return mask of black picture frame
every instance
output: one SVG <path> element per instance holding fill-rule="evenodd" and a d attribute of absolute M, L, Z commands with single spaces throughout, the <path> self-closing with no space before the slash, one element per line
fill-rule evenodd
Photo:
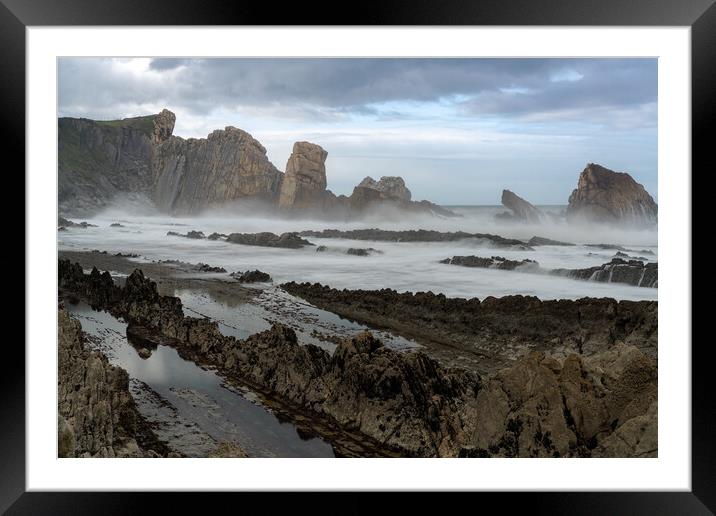
<path fill-rule="evenodd" d="M 687 26 L 691 27 L 692 57 L 692 169 L 708 174 L 716 170 L 710 126 L 716 115 L 716 0 L 505 0 L 473 1 L 385 0 L 375 5 L 357 4 L 352 12 L 340 3 L 282 3 L 205 0 L 63 0 L 0 0 L 0 49 L 2 72 L 0 80 L 1 156 L 15 158 L 3 170 L 17 182 L 14 192 L 25 191 L 23 175 L 25 164 L 25 28 L 31 26 L 136 25 L 402 25 L 524 25 Z M 653 492 L 485 494 L 480 497 L 528 506 L 530 512 L 608 514 L 710 514 L 716 511 L 716 408 L 709 381 L 712 372 L 709 341 L 692 347 L 692 492 Z M 105 493 L 25 493 L 25 353 L 17 338 L 4 337 L 4 365 L 0 380 L 0 512 L 12 514 L 139 512 L 150 508 L 148 498 L 158 496 L 166 500 L 168 495 Z M 372 511 L 372 499 L 350 495 L 348 514 Z M 226 496 L 202 501 L 206 511 L 214 504 L 226 510 Z M 17 270 L 17 255 L 2 258 L 6 270 Z M 410 503 L 425 507 L 424 497 L 412 495 Z M 294 510 L 306 504 L 304 496 L 292 502 Z M 185 498 L 184 494 L 173 493 L 174 505 Z M 325 511 L 309 502 L 313 513 Z M 685 348 L 692 343 L 679 343 Z"/>

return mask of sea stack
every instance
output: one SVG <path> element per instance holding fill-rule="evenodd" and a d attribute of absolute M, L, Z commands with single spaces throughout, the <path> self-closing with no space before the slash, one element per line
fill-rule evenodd
<path fill-rule="evenodd" d="M 503 190 L 501 200 L 502 204 L 512 212 L 511 218 L 523 222 L 538 223 L 544 221 L 546 217 L 543 212 L 527 201 L 509 190 Z"/>
<path fill-rule="evenodd" d="M 657 224 L 657 204 L 641 184 L 637 183 L 628 173 L 620 172 L 615 172 L 597 164 L 589 163 L 580 175 L 577 187 L 570 196 L 566 213 L 568 221 L 572 222 L 579 221 L 609 223 L 623 223 L 643 225 Z"/>
<path fill-rule="evenodd" d="M 286 166 L 286 170 L 280 190 L 279 201 L 279 209 L 313 209 L 321 207 L 327 184 L 325 162 L 328 154 L 321 146 L 303 141 L 294 143 L 292 154 L 289 158 Z"/>

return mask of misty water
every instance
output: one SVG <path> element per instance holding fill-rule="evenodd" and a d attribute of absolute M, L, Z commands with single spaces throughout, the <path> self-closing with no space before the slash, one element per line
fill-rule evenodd
<path fill-rule="evenodd" d="M 496 297 L 514 294 L 533 295 L 543 299 L 574 299 L 587 296 L 637 300 L 657 300 L 658 289 L 629 286 L 625 284 L 592 282 L 535 273 L 461 267 L 438 263 L 442 259 L 456 255 L 499 256 L 514 260 L 535 259 L 543 269 L 593 267 L 609 262 L 615 256 L 616 250 L 591 247 L 585 244 L 614 244 L 627 248 L 630 256 L 644 256 L 655 262 L 658 258 L 657 229 L 573 225 L 562 221 L 543 224 L 522 224 L 497 221 L 495 215 L 506 210 L 498 206 L 464 206 L 450 208 L 463 216 L 459 218 L 442 218 L 425 215 L 404 219 L 383 213 L 360 221 L 333 221 L 270 217 L 244 211 L 218 210 L 195 217 L 173 217 L 135 206 L 109 209 L 94 217 L 81 219 L 99 227 L 71 228 L 57 234 L 60 250 L 98 250 L 110 253 L 138 253 L 137 263 L 156 260 L 178 260 L 224 267 L 228 272 L 259 269 L 270 274 L 276 284 L 289 281 L 320 283 L 336 288 L 363 289 L 391 288 L 400 291 L 430 291 L 452 297 Z M 196 240 L 167 235 L 168 230 L 183 233 L 194 230 L 210 233 L 251 233 L 269 231 L 278 234 L 289 231 L 336 229 L 345 230 L 375 228 L 395 230 L 426 229 L 488 233 L 525 240 L 537 236 L 579 244 L 574 246 L 537 246 L 533 251 L 497 248 L 473 239 L 454 242 L 426 243 L 399 243 L 338 239 L 308 238 L 313 244 L 327 246 L 327 252 L 316 252 L 316 246 L 297 249 L 283 249 L 238 245 L 219 240 Z M 381 252 L 367 257 L 346 255 L 345 251 L 352 247 L 376 249 Z M 541 209 L 558 213 L 563 206 L 549 206 Z M 118 222 L 125 227 L 109 227 Z"/>
<path fill-rule="evenodd" d="M 188 456 L 206 456 L 214 450 L 219 442 L 237 442 L 251 457 L 334 457 L 332 446 L 320 438 L 300 435 L 293 423 L 283 421 L 262 405 L 254 393 L 229 386 L 215 371 L 202 369 L 192 362 L 182 359 L 174 348 L 161 345 L 154 349 L 148 358 L 141 358 L 126 336 L 126 323 L 103 311 L 96 311 L 84 302 L 65 304 L 72 317 L 76 317 L 89 337 L 89 345 L 103 352 L 113 365 L 122 366 L 130 375 L 130 387 L 139 411 L 152 426 L 158 437 L 166 442 L 172 449 Z"/>
<path fill-rule="evenodd" d="M 657 228 L 629 228 L 594 225 L 586 226 L 556 222 L 544 224 L 523 224 L 497 221 L 494 215 L 506 210 L 499 206 L 462 206 L 451 208 L 463 216 L 458 218 L 441 218 L 427 215 L 408 218 L 381 214 L 359 221 L 333 221 L 270 217 L 225 209 L 194 217 L 174 217 L 160 214 L 147 208 L 111 208 L 92 218 L 82 219 L 99 227 L 71 228 L 58 234 L 59 249 L 78 250 L 96 249 L 110 253 L 136 253 L 141 256 L 136 262 L 159 260 L 178 260 L 224 267 L 228 272 L 251 269 L 259 269 L 270 274 L 276 284 L 288 281 L 320 283 L 336 288 L 365 289 L 391 288 L 400 291 L 431 291 L 453 297 L 483 297 L 516 294 L 533 295 L 542 299 L 577 298 L 586 296 L 636 300 L 657 298 L 657 289 L 593 282 L 515 271 L 470 268 L 441 264 L 439 260 L 456 255 L 499 256 L 514 260 L 535 259 L 543 269 L 592 267 L 606 263 L 614 257 L 616 250 L 591 247 L 584 244 L 615 244 L 629 249 L 632 256 L 644 256 L 652 261 L 658 260 Z M 399 243 L 317 238 L 307 238 L 314 244 L 328 246 L 328 252 L 317 253 L 315 247 L 284 249 L 238 245 L 218 240 L 195 240 L 167 235 L 168 230 L 183 233 L 194 230 L 210 233 L 250 233 L 269 231 L 277 234 L 288 231 L 330 229 L 342 230 L 372 228 L 397 230 L 418 229 L 488 233 L 525 240 L 537 236 L 578 244 L 574 246 L 537 246 L 533 251 L 498 248 L 470 239 L 454 242 Z M 349 247 L 372 247 L 382 252 L 367 257 L 345 255 Z M 557 213 L 565 207 L 552 205 L 541 209 Z M 125 227 L 109 227 L 118 221 Z"/>

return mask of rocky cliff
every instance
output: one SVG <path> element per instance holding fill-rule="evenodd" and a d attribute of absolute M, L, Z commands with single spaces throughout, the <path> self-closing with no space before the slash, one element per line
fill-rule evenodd
<path fill-rule="evenodd" d="M 158 146 L 152 165 L 154 182 L 153 199 L 159 209 L 172 213 L 194 213 L 208 207 L 235 200 L 249 198 L 272 203 L 276 203 L 283 175 L 268 159 L 265 148 L 248 133 L 231 126 L 212 132 L 207 138 L 197 139 L 170 138 Z"/>
<path fill-rule="evenodd" d="M 117 195 L 123 193 L 149 193 L 153 185 L 151 165 L 157 147 L 171 136 L 175 122 L 175 115 L 165 109 L 160 114 L 112 121 L 97 121 L 81 118 L 58 118 L 58 200 L 61 213 L 86 214 L 101 208 Z"/>
<path fill-rule="evenodd" d="M 566 214 L 569 221 L 583 221 L 613 223 L 617 222 L 643 224 L 657 224 L 657 205 L 642 185 L 638 183 L 627 173 L 613 171 L 591 162 L 580 174 L 577 187 L 570 196 Z"/>
<path fill-rule="evenodd" d="M 266 149 L 247 132 L 231 126 L 213 132 L 206 138 L 186 139 L 172 135 L 176 116 L 168 110 L 155 115 L 111 121 L 96 121 L 85 119 L 60 118 L 58 123 L 59 177 L 59 207 L 62 214 L 83 215 L 98 211 L 119 195 L 146 195 L 164 212 L 175 214 L 190 214 L 237 200 L 249 200 L 261 203 L 265 208 L 280 210 L 285 213 L 304 213 L 343 218 L 355 218 L 370 213 L 379 205 L 386 205 L 406 211 L 453 216 L 452 212 L 427 201 L 414 202 L 401 177 L 382 177 L 378 182 L 367 176 L 354 190 L 351 196 L 337 196 L 328 190 L 325 163 L 328 153 L 319 145 L 303 141 L 295 143 L 284 174 L 269 161 Z"/>

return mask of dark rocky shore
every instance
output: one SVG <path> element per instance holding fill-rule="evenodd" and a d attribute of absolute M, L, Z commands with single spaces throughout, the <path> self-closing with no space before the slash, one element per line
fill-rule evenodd
<path fill-rule="evenodd" d="M 282 285 L 283 289 L 321 308 L 362 323 L 389 329 L 413 338 L 430 348 L 446 348 L 451 364 L 474 368 L 482 373 L 489 373 L 517 358 L 527 350 L 554 353 L 591 355 L 609 348 L 619 341 L 635 346 L 650 357 L 657 358 L 657 342 L 658 303 L 654 301 L 618 301 L 608 298 L 584 298 L 576 300 L 542 300 L 529 296 L 488 297 L 483 300 L 452 298 L 430 292 L 400 293 L 390 289 L 374 290 L 339 290 L 316 284 L 290 282 Z M 469 354 L 478 362 L 473 366 L 469 365 L 472 361 Z"/>
<path fill-rule="evenodd" d="M 213 365 L 222 373 L 272 396 L 292 412 L 311 419 L 317 431 L 335 443 L 355 441 L 365 444 L 358 454 L 420 456 L 656 456 L 656 303 L 633 303 L 591 299 L 549 302 L 520 296 L 483 300 L 454 300 L 430 294 L 398 294 L 391 291 L 336 291 L 320 286 L 289 284 L 285 288 L 307 298 L 310 291 L 321 292 L 335 307 L 363 314 L 376 314 L 397 328 L 403 320 L 426 334 L 455 340 L 452 351 L 469 349 L 494 355 L 490 367 L 468 369 L 451 367 L 421 351 L 400 352 L 389 349 L 368 333 L 340 341 L 333 355 L 313 345 L 298 345 L 294 331 L 278 324 L 243 341 L 222 335 L 214 321 L 184 316 L 180 299 L 158 294 L 156 285 L 137 270 L 126 279 L 124 287 L 116 286 L 108 272 L 84 274 L 80 265 L 59 261 L 59 287 L 146 330 L 145 334 L 199 363 Z M 314 295 L 316 305 L 321 305 L 320 296 Z"/>
<path fill-rule="evenodd" d="M 601 282 L 625 283 L 633 286 L 654 288 L 658 288 L 658 263 L 644 263 L 643 261 L 631 259 L 626 260 L 622 258 L 616 257 L 609 262 L 600 266 L 591 267 L 582 269 L 555 269 L 549 272 L 555 275 L 564 276 L 577 279 Z"/>
<path fill-rule="evenodd" d="M 615 257 L 608 263 L 598 266 L 580 269 L 541 269 L 538 262 L 529 259 L 519 260 L 511 260 L 498 256 L 493 256 L 489 258 L 472 255 L 468 256 L 455 256 L 441 260 L 440 263 L 473 268 L 492 268 L 492 269 L 539 273 L 544 273 L 581 280 L 611 283 L 621 283 L 639 287 L 658 288 L 658 262 L 646 263 L 640 260 Z M 629 256 L 623 253 L 618 253 L 622 256 Z"/>
<path fill-rule="evenodd" d="M 525 250 L 532 250 L 527 244 L 520 240 L 507 238 L 497 235 L 480 233 L 454 232 L 443 232 L 425 229 L 397 231 L 376 229 L 360 229 L 344 231 L 333 229 L 327 229 L 320 231 L 309 230 L 298 233 L 300 236 L 322 238 L 332 238 L 395 242 L 448 242 L 469 239 L 475 239 L 487 241 L 496 247 L 515 247 Z"/>
<path fill-rule="evenodd" d="M 472 255 L 470 256 L 456 256 L 439 261 L 441 263 L 477 268 L 493 268 L 501 270 L 514 270 L 518 269 L 524 271 L 535 270 L 539 268 L 539 264 L 536 261 L 528 259 L 520 260 L 511 260 L 498 256 L 493 256 L 489 258 L 485 258 Z"/>

